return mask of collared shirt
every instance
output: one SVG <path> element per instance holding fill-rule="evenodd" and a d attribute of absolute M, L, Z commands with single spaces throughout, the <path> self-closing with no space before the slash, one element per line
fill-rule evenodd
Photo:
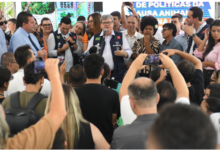
<path fill-rule="evenodd" d="M 183 30 L 180 30 L 177 34 L 176 36 L 181 35 L 185 33 Z"/>
<path fill-rule="evenodd" d="M 12 35 L 10 42 L 10 50 L 11 52 L 15 52 L 18 47 L 22 46 L 27 44 L 30 45 L 30 46 L 32 50 L 36 56 L 37 58 L 38 56 L 37 51 L 33 45 L 32 44 L 29 38 L 28 39 L 29 34 L 32 40 L 40 51 L 41 49 L 41 47 L 37 39 L 32 33 L 28 33 L 21 27 L 19 27 L 17 31 Z"/>
<path fill-rule="evenodd" d="M 188 39 L 185 35 L 185 33 L 180 35 L 179 35 L 174 38 L 178 41 L 178 42 L 182 44 L 184 52 L 185 50 L 186 52 L 188 45 Z"/>
<path fill-rule="evenodd" d="M 126 29 L 125 29 L 120 26 L 119 31 L 119 32 L 124 31 L 126 31 Z"/>
<path fill-rule="evenodd" d="M 207 24 L 205 20 L 202 25 L 199 27 L 197 31 L 196 30 L 194 27 L 194 33 L 199 33 L 202 28 Z M 192 55 L 193 53 L 193 49 L 195 42 L 192 38 L 192 43 L 189 53 L 190 54 Z"/>
<path fill-rule="evenodd" d="M 146 141 L 142 139 L 146 139 L 148 136 L 148 134 L 152 125 L 156 119 L 159 115 L 155 113 L 153 114 L 146 114 L 138 116 L 137 119 L 136 119 L 129 125 L 122 126 L 118 128 L 114 131 L 113 138 L 111 145 L 111 149 L 145 149 L 146 147 L 145 145 Z"/>
<path fill-rule="evenodd" d="M 13 75 L 13 79 L 9 81 L 9 85 L 7 91 L 4 92 L 4 96 L 6 97 L 15 92 L 20 91 L 20 92 L 25 90 L 26 86 L 25 86 L 23 81 L 24 73 L 24 69 L 20 69 L 15 73 Z M 50 82 L 46 79 L 44 79 L 44 83 L 42 84 L 42 88 L 40 92 L 41 93 L 47 96 L 49 96 L 49 95 L 51 91 L 51 87 Z"/>
<path fill-rule="evenodd" d="M 4 53 L 8 52 L 8 48 L 7 48 L 5 35 L 1 28 L 0 29 L 0 40 L 1 38 L 0 43 L 0 63 L 1 61 L 1 57 Z"/>
<path fill-rule="evenodd" d="M 105 63 L 107 63 L 112 71 L 114 69 L 114 65 L 112 53 L 110 43 L 110 41 L 113 35 L 115 35 L 114 31 L 112 30 L 111 36 L 110 34 L 108 37 L 105 37 L 105 44 L 106 42 L 105 47 L 103 53 L 102 57 L 103 56 L 105 60 Z M 122 33 L 123 47 L 124 51 L 128 53 L 128 58 L 124 58 L 127 59 L 129 59 L 132 53 L 132 52 L 131 48 L 130 48 L 128 43 L 124 35 Z M 87 51 L 93 46 L 94 39 L 94 35 L 89 42 L 88 46 Z M 103 36 L 103 30 L 100 35 L 101 36 Z"/>
<path fill-rule="evenodd" d="M 57 55 L 57 51 L 58 49 L 55 50 L 55 44 L 56 46 L 54 35 L 55 34 L 51 33 L 48 38 L 47 44 L 48 48 L 48 55 L 51 57 L 55 57 L 59 56 Z M 73 59 L 72 54 L 70 48 L 68 48 L 65 52 L 65 56 L 66 68 L 66 72 L 69 72 L 70 69 L 73 65 Z M 73 52 L 75 53 L 79 56 L 80 56 L 82 52 L 82 48 L 78 45 L 80 45 L 78 40 L 76 40 L 76 43 L 78 47 L 76 51 Z M 65 38 L 69 37 L 69 32 L 65 35 L 62 34 L 60 30 L 60 27 L 58 30 L 58 34 L 61 34 L 63 38 Z"/>
<path fill-rule="evenodd" d="M 126 37 L 128 44 L 129 42 L 129 46 L 132 50 L 132 46 L 133 47 L 136 40 L 139 39 L 143 38 L 144 36 L 136 31 L 135 30 L 135 34 L 131 37 L 129 35 L 126 29 L 125 31 L 121 31 L 124 35 Z M 126 66 L 128 63 L 134 61 L 130 59 L 124 59 L 124 62 Z"/>
<path fill-rule="evenodd" d="M 167 49 L 176 49 L 182 51 L 183 51 L 183 46 L 173 37 L 167 45 L 166 43 L 166 39 L 162 44 L 162 45 L 160 49 L 160 53 L 161 52 Z M 175 64 L 177 64 L 181 59 L 181 57 L 180 56 L 175 54 L 176 55 L 171 56 L 171 57 Z"/>

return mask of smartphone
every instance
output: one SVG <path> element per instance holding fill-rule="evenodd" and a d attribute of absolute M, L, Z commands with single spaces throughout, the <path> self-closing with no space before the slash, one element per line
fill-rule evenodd
<path fill-rule="evenodd" d="M 58 56 L 59 62 L 59 64 L 62 64 L 63 63 L 65 58 L 63 57 L 65 56 Z"/>
<path fill-rule="evenodd" d="M 125 6 L 126 5 L 128 6 L 132 4 L 129 2 L 125 2 Z"/>
<path fill-rule="evenodd" d="M 111 88 L 116 89 L 117 89 L 118 85 L 118 81 L 105 78 L 104 81 L 104 85 Z"/>
<path fill-rule="evenodd" d="M 45 70 L 45 62 L 43 61 L 34 61 L 34 73 L 37 74 L 45 74 L 46 73 Z"/>
<path fill-rule="evenodd" d="M 159 59 L 159 54 L 149 54 L 145 59 L 144 61 L 144 65 L 157 65 L 161 64 L 160 57 Z"/>

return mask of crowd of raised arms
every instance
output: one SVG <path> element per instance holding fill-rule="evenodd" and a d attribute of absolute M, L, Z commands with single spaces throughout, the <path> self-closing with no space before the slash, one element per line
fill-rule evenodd
<path fill-rule="evenodd" d="M 78 17 L 77 22 L 73 25 L 68 16 L 62 18 L 55 32 L 50 18 L 44 17 L 39 24 L 33 16 L 27 12 L 20 12 L 17 17 L 8 20 L 3 16 L 4 12 L 0 11 L 0 136 L 0 149 L 7 149 L 216 149 L 220 143 L 220 43 L 220 20 L 208 19 L 203 19 L 203 10 L 198 7 L 191 7 L 188 11 L 187 18 L 183 19 L 182 15 L 177 13 L 170 18 L 171 22 L 160 26 L 157 19 L 153 16 L 143 16 L 142 18 L 136 13 L 132 2 L 122 2 L 121 12 L 114 11 L 110 14 L 91 13 L 87 19 L 83 16 Z M 124 8 L 127 4 L 133 14 L 126 16 Z"/>

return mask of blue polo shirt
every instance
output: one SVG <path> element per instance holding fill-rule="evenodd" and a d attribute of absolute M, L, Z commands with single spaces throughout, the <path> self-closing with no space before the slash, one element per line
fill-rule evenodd
<path fill-rule="evenodd" d="M 176 49 L 182 51 L 183 51 L 183 46 L 173 37 L 168 44 L 166 44 L 166 40 L 164 40 L 161 46 L 160 51 L 161 52 L 167 49 Z M 175 54 L 176 55 L 171 56 L 171 58 L 174 62 L 176 65 L 181 59 L 181 57 L 180 56 Z"/>

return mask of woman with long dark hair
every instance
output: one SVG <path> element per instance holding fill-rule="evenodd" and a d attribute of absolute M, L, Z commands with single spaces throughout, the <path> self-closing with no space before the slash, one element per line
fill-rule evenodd
<path fill-rule="evenodd" d="M 87 49 L 89 40 L 90 40 L 93 35 L 101 32 L 100 22 L 101 14 L 97 13 L 94 13 L 88 16 L 88 30 L 85 32 L 83 40 L 83 51 L 84 53 Z"/>
<path fill-rule="evenodd" d="M 209 29 L 208 27 L 205 31 L 205 37 L 201 44 L 200 45 L 197 50 L 194 51 L 194 55 L 199 58 L 205 60 L 202 62 L 203 68 L 204 77 L 205 83 L 205 89 L 210 83 L 210 78 L 214 70 L 219 70 L 220 68 L 220 46 L 219 42 L 220 38 L 220 20 L 215 20 L 211 25 Z M 208 41 L 207 47 L 206 45 L 207 39 Z"/>

